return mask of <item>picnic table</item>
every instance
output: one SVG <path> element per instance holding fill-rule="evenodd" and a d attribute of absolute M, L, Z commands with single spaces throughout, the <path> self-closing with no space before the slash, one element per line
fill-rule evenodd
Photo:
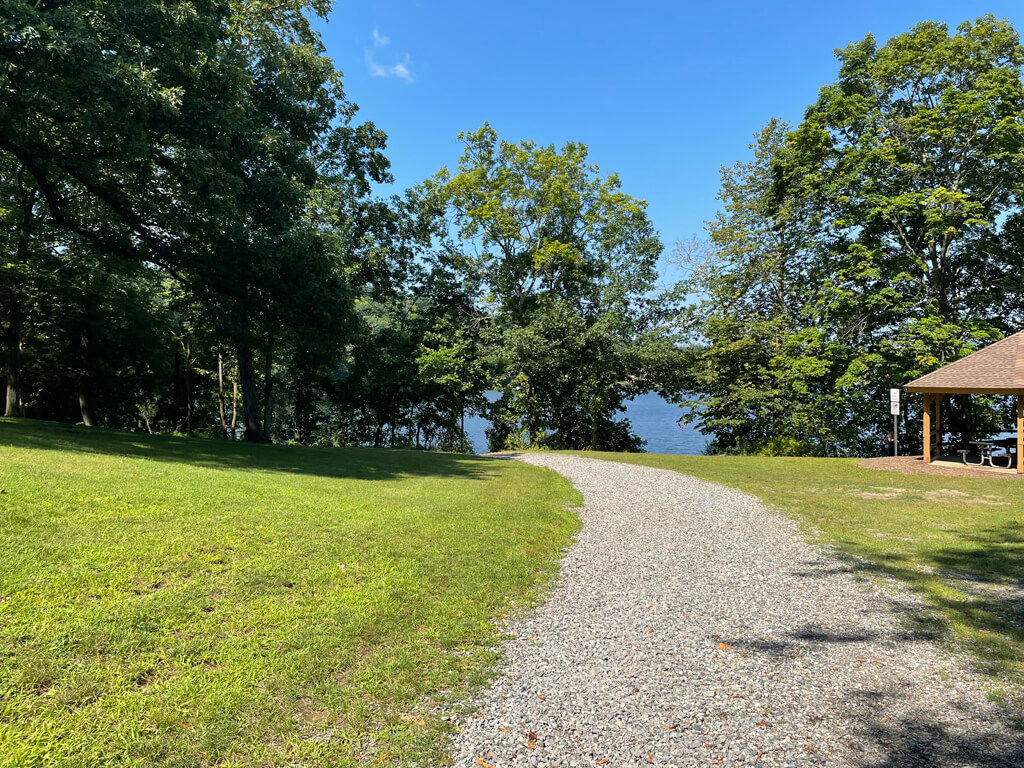
<path fill-rule="evenodd" d="M 987 461 L 989 465 L 995 468 L 1011 468 L 1014 456 L 1010 449 L 1016 446 L 1016 439 L 998 439 L 996 440 L 973 440 L 968 442 L 972 445 L 977 446 L 981 459 L 977 462 L 968 461 L 968 451 L 960 451 L 963 463 L 976 466 L 983 466 Z M 996 465 L 995 460 L 1001 460 L 1006 459 L 1006 465 Z M 995 454 L 996 448 L 1002 448 L 1004 452 L 1000 454 Z"/>

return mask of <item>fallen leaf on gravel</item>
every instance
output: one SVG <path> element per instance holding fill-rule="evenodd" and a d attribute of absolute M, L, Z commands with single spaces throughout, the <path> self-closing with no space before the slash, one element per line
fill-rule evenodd
<path fill-rule="evenodd" d="M 647 763 L 649 764 L 653 764 L 653 754 L 649 753 L 648 753 L 645 758 Z"/>
<path fill-rule="evenodd" d="M 538 699 L 542 701 L 546 701 L 545 696 L 538 694 Z"/>
<path fill-rule="evenodd" d="M 764 751 L 759 751 L 756 756 L 755 759 L 759 759 L 762 756 L 766 754 L 768 754 Z"/>
<path fill-rule="evenodd" d="M 503 727 L 498 727 L 498 730 L 502 732 L 509 732 L 510 730 L 509 728 Z"/>
<path fill-rule="evenodd" d="M 495 767 L 488 763 L 480 757 L 477 757 L 475 761 L 477 765 L 481 766 L 481 768 L 493 768 Z"/>
<path fill-rule="evenodd" d="M 767 726 L 767 722 L 762 720 L 763 721 L 758 722 L 757 725 L 763 727 Z"/>
<path fill-rule="evenodd" d="M 718 646 L 720 650 L 728 650 L 732 649 L 732 646 L 726 643 L 722 642 L 721 641 L 718 645 Z"/>
<path fill-rule="evenodd" d="M 610 760 L 606 758 L 603 758 L 596 761 L 596 765 L 604 765 L 610 763 Z"/>
<path fill-rule="evenodd" d="M 663 729 L 666 730 L 670 731 L 675 729 L 678 728 L 678 723 L 666 726 L 662 726 Z"/>

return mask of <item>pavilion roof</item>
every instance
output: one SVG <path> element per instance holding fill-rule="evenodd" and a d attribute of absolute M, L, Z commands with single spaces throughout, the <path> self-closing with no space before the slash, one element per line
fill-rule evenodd
<path fill-rule="evenodd" d="M 1024 393 L 1024 330 L 983 348 L 938 370 L 918 378 L 905 385 L 908 391 L 937 392 L 968 392 L 1002 394 Z"/>

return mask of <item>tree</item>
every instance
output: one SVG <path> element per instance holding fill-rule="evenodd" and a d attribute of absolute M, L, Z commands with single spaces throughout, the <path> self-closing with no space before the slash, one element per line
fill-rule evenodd
<path fill-rule="evenodd" d="M 111 270 L 144 263 L 176 278 L 200 303 L 219 308 L 218 330 L 234 348 L 242 394 L 246 439 L 268 439 L 273 408 L 273 371 L 283 349 L 303 348 L 302 337 L 329 339 L 351 308 L 351 293 L 344 284 L 345 269 L 335 240 L 304 216 L 323 199 L 323 187 L 333 186 L 335 199 L 367 196 L 370 182 L 388 179 L 383 136 L 372 124 L 354 125 L 355 107 L 345 99 L 340 77 L 327 57 L 308 16 L 326 14 L 330 4 L 321 0 L 172 2 L 148 5 L 118 0 L 53 4 L 4 0 L 0 17 L 0 148 L 11 161 L 10 178 L 27 175 L 41 202 L 36 207 L 65 244 L 86 247 Z M 312 299 L 320 311 L 306 312 Z"/>
<path fill-rule="evenodd" d="M 695 281 L 711 298 L 696 313 L 698 333 L 714 343 L 698 357 L 697 380 L 690 389 L 704 393 L 702 417 L 720 449 L 806 451 L 832 454 L 872 452 L 888 427 L 886 390 L 952 361 L 997 338 L 1023 320 L 1015 294 L 1024 264 L 1018 242 L 1024 150 L 1024 51 L 1012 26 L 988 16 L 950 32 L 942 23 L 925 22 L 879 46 L 871 36 L 836 53 L 841 63 L 838 81 L 824 87 L 798 127 L 790 132 L 773 122 L 760 135 L 753 162 L 723 172 L 723 211 L 709 227 L 717 259 Z M 993 420 L 990 404 L 977 400 L 950 403 L 944 422 L 963 439 L 980 423 Z"/>
<path fill-rule="evenodd" d="M 772 197 L 776 166 L 785 147 L 789 126 L 773 118 L 755 137 L 752 160 L 722 169 L 719 199 L 724 207 L 708 225 L 709 241 L 705 244 L 677 244 L 676 254 L 692 271 L 685 288 L 701 299 L 690 310 L 689 325 L 700 349 L 689 362 L 690 390 L 701 394 L 688 402 L 701 429 L 714 436 L 711 450 L 811 454 L 831 453 L 843 442 L 848 420 L 840 416 L 842 394 L 835 390 L 848 350 L 814 322 L 820 248 L 814 212 L 800 199 L 777 200 Z"/>
<path fill-rule="evenodd" d="M 1024 163 L 1024 86 L 1020 74 L 1024 53 L 1017 33 L 1009 23 L 988 16 L 961 24 L 953 35 L 944 24 L 926 21 L 879 47 L 871 36 L 836 53 L 842 64 L 837 82 L 824 88 L 791 138 L 779 172 L 778 196 L 782 199 L 804 198 L 819 212 L 821 231 L 830 233 L 819 318 L 857 349 L 839 383 L 875 403 L 876 420 L 883 423 L 884 389 L 960 357 L 997 338 L 1023 318 L 1001 313 L 991 297 L 992 242 L 1001 240 L 1008 218 L 1019 211 Z M 953 405 L 946 423 L 966 437 L 972 417 L 966 402 Z M 1024 264 L 1016 254 L 1004 266 L 1019 274 Z"/>
<path fill-rule="evenodd" d="M 645 204 L 623 193 L 617 176 L 601 178 L 582 144 L 568 143 L 561 150 L 527 141 L 517 144 L 499 140 L 495 131 L 486 123 L 480 130 L 459 135 L 466 146 L 455 175 L 443 170 L 425 186 L 438 208 L 447 212 L 456 240 L 443 243 L 441 259 L 481 289 L 476 298 L 487 318 L 485 334 L 502 397 L 493 407 L 490 439 L 494 447 L 521 441 L 573 447 L 600 447 L 602 436 L 613 433 L 612 417 L 634 391 L 629 381 L 631 370 L 629 349 L 654 326 L 658 315 L 651 299 L 661 245 L 645 211 Z"/>

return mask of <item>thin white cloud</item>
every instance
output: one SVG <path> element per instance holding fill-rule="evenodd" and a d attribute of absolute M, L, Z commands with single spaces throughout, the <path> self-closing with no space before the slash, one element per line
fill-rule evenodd
<path fill-rule="evenodd" d="M 404 54 L 404 58 L 393 64 L 380 64 L 368 48 L 365 55 L 367 67 L 371 76 L 384 78 L 393 77 L 401 80 L 408 84 L 412 83 L 414 79 L 411 69 L 411 59 L 408 53 Z M 374 48 L 386 48 L 390 43 L 390 38 L 381 34 L 376 26 L 372 29 L 371 40 Z"/>
<path fill-rule="evenodd" d="M 374 60 L 371 54 L 367 51 L 366 62 L 371 76 L 376 77 L 394 77 L 402 80 L 407 83 L 412 83 L 414 78 L 410 70 L 411 62 L 410 56 L 406 54 L 404 60 L 391 65 L 387 65 L 381 64 Z"/>

